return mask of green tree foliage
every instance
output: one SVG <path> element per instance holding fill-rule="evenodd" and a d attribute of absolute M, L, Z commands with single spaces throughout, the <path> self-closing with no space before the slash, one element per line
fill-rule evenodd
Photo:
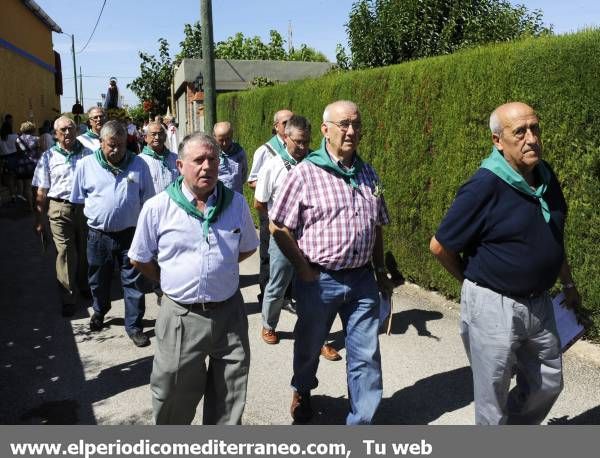
<path fill-rule="evenodd" d="M 530 36 L 552 35 L 552 28 L 543 24 L 541 10 L 530 11 L 523 5 L 514 6 L 506 0 L 359 0 L 354 3 L 346 26 L 350 44 L 352 63 L 354 68 L 376 67 L 390 65 L 417 58 L 452 53 L 463 48 L 487 43 L 508 41 Z"/>
<path fill-rule="evenodd" d="M 301 44 L 300 48 L 296 49 L 292 48 L 291 52 L 287 55 L 287 60 L 294 61 L 317 62 L 328 62 L 327 57 L 322 53 L 310 47 L 305 44 Z"/>
<path fill-rule="evenodd" d="M 143 124 L 144 120 L 147 120 L 149 115 L 144 110 L 142 104 L 139 104 L 128 108 L 127 115 L 132 118 L 132 119 L 137 126 Z"/>
<path fill-rule="evenodd" d="M 174 61 L 174 65 L 178 66 L 184 58 L 191 58 L 202 59 L 202 36 L 200 23 L 198 21 L 192 25 L 190 24 L 184 24 L 184 39 L 179 43 L 180 50 L 175 57 Z"/>
<path fill-rule="evenodd" d="M 143 52 L 138 52 L 139 57 L 142 61 L 140 65 L 140 76 L 126 86 L 142 101 L 147 100 L 152 101 L 154 106 L 153 113 L 167 113 L 168 101 L 170 94 L 170 88 L 173 66 L 169 51 L 169 44 L 163 37 L 158 40 L 159 46 L 159 57 Z"/>

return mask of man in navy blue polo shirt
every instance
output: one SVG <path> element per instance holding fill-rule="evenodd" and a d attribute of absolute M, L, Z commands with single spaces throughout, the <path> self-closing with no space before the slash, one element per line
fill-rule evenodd
<path fill-rule="evenodd" d="M 551 300 L 547 292 L 559 277 L 563 285 L 567 307 L 576 308 L 580 301 L 565 255 L 563 237 L 567 206 L 557 179 L 547 162 L 541 161 L 540 121 L 532 108 L 519 101 L 499 106 L 489 117 L 494 147 L 491 154 L 472 177 L 460 188 L 455 199 L 430 243 L 430 249 L 445 269 L 462 283 L 461 300 L 461 334 L 473 373 L 476 424 L 538 424 L 542 422 L 562 390 L 562 359 Z M 513 372 L 517 375 L 516 387 L 508 392 Z"/>

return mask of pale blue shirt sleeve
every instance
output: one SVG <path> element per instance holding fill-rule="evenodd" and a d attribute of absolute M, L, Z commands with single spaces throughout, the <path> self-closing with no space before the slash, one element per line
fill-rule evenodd
<path fill-rule="evenodd" d="M 158 229 L 156 223 L 156 217 L 155 213 L 157 210 L 150 201 L 148 204 L 143 206 L 138 221 L 133 239 L 128 253 L 128 257 L 133 260 L 139 262 L 146 263 L 156 258 L 158 251 Z"/>
<path fill-rule="evenodd" d="M 253 251 L 258 247 L 259 241 L 250 212 L 248 205 L 245 199 L 240 194 L 240 197 L 243 203 L 241 213 L 241 225 L 240 229 L 241 233 L 239 248 L 239 252 L 242 253 Z"/>
<path fill-rule="evenodd" d="M 73 185 L 70 198 L 69 199 L 71 203 L 78 204 L 84 204 L 86 195 L 84 180 L 84 174 L 83 167 L 86 160 L 82 160 L 77 162 L 75 173 L 73 179 Z"/>

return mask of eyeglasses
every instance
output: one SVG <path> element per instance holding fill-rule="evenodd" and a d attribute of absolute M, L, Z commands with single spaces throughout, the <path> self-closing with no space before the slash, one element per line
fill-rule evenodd
<path fill-rule="evenodd" d="M 71 130 L 75 130 L 75 126 L 74 126 L 71 125 L 63 127 L 57 129 L 62 132 L 67 132 Z"/>
<path fill-rule="evenodd" d="M 163 131 L 160 131 L 156 132 L 148 132 L 147 135 L 153 137 L 159 137 L 163 135 L 164 133 Z"/>
<path fill-rule="evenodd" d="M 323 121 L 334 124 L 343 131 L 347 131 L 348 130 L 351 125 L 353 129 L 355 131 L 360 131 L 362 127 L 362 126 L 361 122 L 357 121 L 353 122 L 349 120 L 344 120 L 340 121 Z"/>
<path fill-rule="evenodd" d="M 288 136 L 287 138 L 298 148 L 300 149 L 304 149 L 308 148 L 310 144 L 310 140 L 295 140 L 292 138 Z"/>
<path fill-rule="evenodd" d="M 97 115 L 95 116 L 89 117 L 90 120 L 95 120 L 95 121 L 99 120 L 104 119 L 105 116 L 103 115 Z"/>

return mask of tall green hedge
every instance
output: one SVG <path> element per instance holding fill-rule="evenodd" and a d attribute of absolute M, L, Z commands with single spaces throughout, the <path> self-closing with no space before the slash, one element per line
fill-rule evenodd
<path fill-rule="evenodd" d="M 599 282 L 600 198 L 600 31 L 585 31 L 573 35 L 533 39 L 507 44 L 478 48 L 448 56 L 436 57 L 383 68 L 329 75 L 323 78 L 290 83 L 272 88 L 220 95 L 218 99 L 218 118 L 233 122 L 236 136 L 252 157 L 253 151 L 269 137 L 274 111 L 286 107 L 309 118 L 313 126 L 312 146 L 316 147 L 320 139 L 319 128 L 324 105 L 338 99 L 351 99 L 359 105 L 363 122 L 363 136 L 360 146 L 360 155 L 374 165 L 384 183 L 386 200 L 391 214 L 391 224 L 386 229 L 386 249 L 391 251 L 404 275 L 421 286 L 438 290 L 451 297 L 458 297 L 458 283 L 446 273 L 428 252 L 428 242 L 453 199 L 458 188 L 478 167 L 491 150 L 491 136 L 488 126 L 489 113 L 497 106 L 508 101 L 518 100 L 530 104 L 540 115 L 545 158 L 550 162 L 562 183 L 565 196 L 569 205 L 566 239 L 568 255 L 585 306 L 591 315 L 594 325 L 588 332 L 589 337 L 600 338 L 600 286 Z"/>

